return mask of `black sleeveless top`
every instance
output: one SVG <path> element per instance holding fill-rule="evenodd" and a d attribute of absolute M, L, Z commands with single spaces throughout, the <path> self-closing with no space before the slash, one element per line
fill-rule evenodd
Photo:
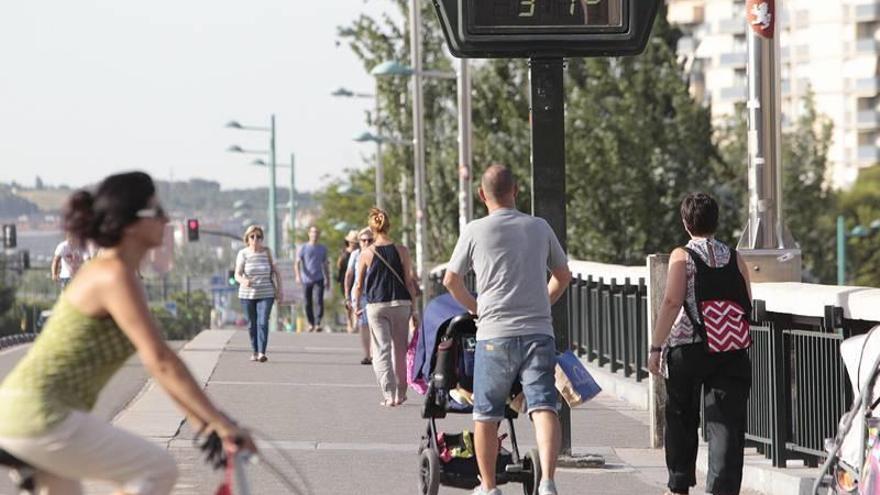
<path fill-rule="evenodd" d="M 374 253 L 372 262 L 367 271 L 365 282 L 367 303 L 386 303 L 394 301 L 407 301 L 411 300 L 409 292 L 405 286 L 398 280 L 398 276 L 405 281 L 404 272 L 401 259 L 395 246 L 395 244 L 383 246 L 374 246 L 370 249 L 375 249 L 391 266 L 397 274 L 392 273 L 388 266 Z"/>

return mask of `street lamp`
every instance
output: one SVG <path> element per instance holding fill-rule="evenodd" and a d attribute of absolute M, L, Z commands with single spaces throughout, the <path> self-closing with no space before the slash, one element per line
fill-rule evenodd
<path fill-rule="evenodd" d="M 856 225 L 850 232 L 846 232 L 845 219 L 843 215 L 837 216 L 837 273 L 838 285 L 842 286 L 846 284 L 846 238 L 863 238 L 874 234 L 880 231 L 880 219 L 873 220 L 868 227 L 860 225 Z"/>
<path fill-rule="evenodd" d="M 379 95 L 378 78 L 375 79 L 375 94 L 360 93 L 341 87 L 331 93 L 332 96 L 354 98 L 374 98 L 374 102 L 375 108 L 373 118 L 373 122 L 376 134 L 381 134 L 380 123 L 380 102 Z M 382 141 L 370 139 L 358 140 L 354 139 L 359 142 L 372 141 L 376 143 L 375 185 L 376 205 L 380 208 L 384 208 L 384 170 L 382 158 Z"/>
<path fill-rule="evenodd" d="M 370 74 L 376 77 L 413 77 L 413 128 L 414 163 L 415 217 L 416 266 L 420 279 L 420 286 L 424 289 L 428 287 L 429 280 L 425 262 L 427 248 L 426 229 L 426 181 L 423 98 L 422 77 L 454 79 L 456 74 L 439 71 L 423 71 L 421 62 L 420 7 L 416 0 L 413 0 L 410 10 L 410 31 L 411 67 L 393 60 L 380 63 L 371 69 Z"/>
<path fill-rule="evenodd" d="M 291 152 L 289 164 L 275 164 L 276 168 L 290 168 L 289 199 L 289 209 L 291 236 L 289 245 L 290 257 L 295 260 L 296 252 L 295 244 L 296 240 L 296 206 L 295 199 L 296 195 L 295 180 L 295 155 Z M 255 159 L 251 164 L 258 166 L 270 166 L 263 159 Z"/>
<path fill-rule="evenodd" d="M 245 126 L 234 120 L 227 123 L 225 127 L 233 129 L 251 131 L 268 132 L 270 136 L 270 140 L 268 153 L 269 157 L 269 191 L 267 224 L 268 222 L 268 242 L 273 252 L 279 253 L 278 235 L 277 237 L 278 229 L 276 209 L 276 186 L 275 182 L 276 152 L 275 114 L 271 114 L 269 127 L 253 126 Z M 245 150 L 238 146 L 231 146 L 226 151 L 237 153 L 266 153 Z"/>

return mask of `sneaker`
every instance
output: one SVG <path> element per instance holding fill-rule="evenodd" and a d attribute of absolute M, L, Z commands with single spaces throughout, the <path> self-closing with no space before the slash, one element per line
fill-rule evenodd
<path fill-rule="evenodd" d="M 503 495 L 500 489 L 496 487 L 488 491 L 484 490 L 482 486 L 478 486 L 472 493 L 472 495 Z"/>
<path fill-rule="evenodd" d="M 538 495 L 557 495 L 557 491 L 556 486 L 554 481 L 546 479 L 540 482 L 538 490 Z"/>
<path fill-rule="evenodd" d="M 250 359 L 252 361 L 257 361 L 258 359 L 258 355 L 257 353 L 253 353 Z"/>
<path fill-rule="evenodd" d="M 258 361 L 261 362 L 266 362 L 268 359 L 266 355 L 264 354 L 260 354 L 258 358 Z"/>

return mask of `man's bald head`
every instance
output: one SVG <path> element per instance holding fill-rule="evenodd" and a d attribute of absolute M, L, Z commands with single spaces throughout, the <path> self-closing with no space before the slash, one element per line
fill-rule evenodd
<path fill-rule="evenodd" d="M 484 173 L 481 180 L 481 188 L 488 199 L 500 203 L 508 203 L 514 200 L 514 195 L 516 184 L 514 177 L 510 169 L 504 165 L 494 164 L 488 167 Z"/>

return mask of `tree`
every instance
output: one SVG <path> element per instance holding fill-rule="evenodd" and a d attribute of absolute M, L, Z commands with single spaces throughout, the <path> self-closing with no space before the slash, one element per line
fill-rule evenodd
<path fill-rule="evenodd" d="M 852 189 L 840 195 L 840 212 L 846 220 L 846 225 L 848 233 L 856 225 L 869 227 L 880 219 L 880 165 L 876 165 L 861 170 L 857 180 Z M 880 233 L 873 228 L 871 234 L 863 238 L 851 238 L 847 241 L 848 257 L 848 262 L 847 272 L 852 283 L 863 286 L 880 287 Z"/>

